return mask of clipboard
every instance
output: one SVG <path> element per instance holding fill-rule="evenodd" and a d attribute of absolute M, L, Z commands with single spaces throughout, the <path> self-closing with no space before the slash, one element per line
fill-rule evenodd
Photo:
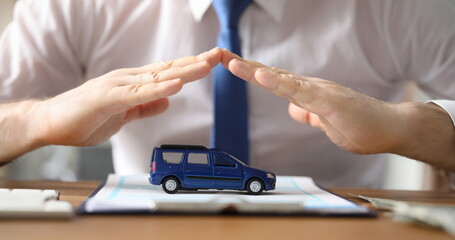
<path fill-rule="evenodd" d="M 265 192 L 261 195 L 248 195 L 245 191 L 227 190 L 214 190 L 180 191 L 175 194 L 168 194 L 163 191 L 160 186 L 151 185 L 148 181 L 148 174 L 122 176 L 111 174 L 104 185 L 95 190 L 77 210 L 77 214 L 148 214 L 215 215 L 224 214 L 247 215 L 326 216 L 375 217 L 376 213 L 365 206 L 357 204 L 332 193 L 317 185 L 310 177 L 277 176 L 276 190 Z"/>

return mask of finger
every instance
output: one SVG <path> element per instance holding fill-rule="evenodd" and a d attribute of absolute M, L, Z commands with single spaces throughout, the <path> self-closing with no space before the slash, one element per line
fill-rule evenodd
<path fill-rule="evenodd" d="M 279 74 L 270 70 L 266 69 L 260 69 L 256 71 L 254 77 L 259 84 L 264 87 L 272 91 L 274 94 L 297 101 L 301 100 L 306 101 L 308 99 L 301 99 L 301 94 L 307 94 L 304 92 L 302 92 L 307 90 L 306 86 L 308 84 L 304 77 L 299 76 L 290 74 Z"/>
<path fill-rule="evenodd" d="M 154 101 L 149 102 L 139 105 L 136 106 L 129 110 L 128 111 L 125 117 L 125 123 L 138 119 L 157 115 L 163 112 L 168 108 L 169 104 L 169 100 L 166 98 L 162 98 Z"/>
<path fill-rule="evenodd" d="M 259 85 L 254 77 L 254 73 L 259 69 L 267 67 L 257 62 L 249 61 L 244 60 L 228 50 L 224 49 L 223 52 L 223 56 L 221 61 L 222 65 L 232 73 L 238 77 L 256 85 Z"/>
<path fill-rule="evenodd" d="M 339 98 L 336 94 L 336 89 L 338 85 L 321 82 L 314 78 L 307 78 L 307 77 L 290 74 L 279 74 L 266 69 L 261 69 L 256 72 L 254 77 L 259 84 L 267 89 L 271 90 L 276 95 L 287 98 L 291 102 L 318 115 L 327 116 L 336 104 Z"/>
<path fill-rule="evenodd" d="M 229 69 L 232 73 L 240 78 L 267 89 L 271 91 L 275 94 L 279 96 L 287 98 L 291 101 L 301 101 L 305 102 L 309 100 L 303 97 L 307 96 L 304 91 L 308 91 L 304 87 L 305 83 L 296 79 L 290 74 L 281 74 L 273 71 L 267 68 L 258 68 L 251 64 L 247 62 L 237 59 L 232 59 L 229 64 Z M 302 90 L 304 95 L 300 96 L 302 94 Z"/>
<path fill-rule="evenodd" d="M 223 50 L 223 56 L 221 61 L 223 65 L 227 64 L 227 68 L 236 76 L 257 85 L 265 88 L 271 91 L 276 95 L 289 99 L 289 101 L 306 108 L 310 111 L 319 114 L 325 114 L 331 109 L 322 107 L 327 102 L 333 102 L 329 95 L 329 89 L 337 86 L 332 82 L 322 79 L 301 76 L 285 70 L 276 68 L 271 68 L 257 62 L 245 60 L 227 50 Z"/>
<path fill-rule="evenodd" d="M 222 51 L 221 64 L 226 68 L 228 68 L 229 64 L 229 62 L 235 59 L 235 60 L 239 60 L 244 62 L 248 62 L 251 65 L 257 68 L 266 67 L 268 66 L 262 64 L 258 62 L 253 61 L 249 61 L 242 58 L 238 55 L 226 49 L 223 49 Z"/>
<path fill-rule="evenodd" d="M 190 65 L 196 63 L 206 61 L 212 67 L 216 66 L 220 62 L 222 53 L 221 49 L 217 47 L 196 56 L 189 56 L 181 58 L 174 60 L 166 61 L 155 63 L 141 67 L 137 68 L 132 68 L 128 70 L 128 74 L 136 75 L 139 74 L 151 72 L 158 72 L 175 67 L 182 67 Z"/>
<path fill-rule="evenodd" d="M 295 121 L 315 127 L 320 128 L 322 129 L 322 125 L 321 120 L 319 116 L 304 109 L 292 103 L 290 103 L 288 109 L 289 114 Z"/>
<path fill-rule="evenodd" d="M 234 60 L 238 60 L 249 64 L 253 67 L 260 68 L 269 68 L 269 67 L 259 62 L 248 60 L 244 59 L 236 54 L 226 49 L 222 49 L 223 53 L 221 59 L 221 64 L 227 68 L 228 68 L 230 61 Z"/>
<path fill-rule="evenodd" d="M 186 83 L 200 79 L 208 75 L 212 67 L 207 61 L 204 61 L 181 67 L 173 67 L 160 72 L 153 73 L 147 74 L 148 78 L 146 82 L 161 82 L 165 81 L 179 78 L 185 83 Z"/>
<path fill-rule="evenodd" d="M 246 67 L 248 64 L 250 69 L 257 70 L 262 68 L 266 68 L 278 73 L 283 74 L 289 74 L 293 73 L 284 69 L 283 69 L 272 67 L 267 66 L 259 62 L 244 59 L 237 55 L 226 49 L 222 49 L 223 53 L 221 60 L 222 65 L 226 68 L 230 70 L 230 69 L 229 65 L 232 60 L 235 60 L 240 61 L 244 63 L 242 66 Z"/>
<path fill-rule="evenodd" d="M 180 79 L 171 80 L 157 83 L 139 84 L 131 85 L 119 87 L 113 90 L 112 96 L 116 97 L 113 104 L 118 106 L 113 106 L 114 108 L 117 107 L 118 111 L 125 111 L 125 108 L 129 108 L 138 105 L 143 104 L 173 95 L 180 91 L 183 86 L 183 81 Z"/>
<path fill-rule="evenodd" d="M 259 71 L 267 71 L 278 74 L 277 75 L 281 74 L 289 74 L 290 76 L 290 73 L 284 70 L 280 69 L 275 69 L 267 67 L 261 67 L 264 66 L 259 63 L 240 59 L 233 59 L 229 62 L 228 69 L 228 70 L 238 77 L 256 85 L 263 87 L 265 87 L 263 83 L 259 83 L 256 78 L 255 74 Z"/>
<path fill-rule="evenodd" d="M 174 67 L 158 72 L 148 72 L 139 74 L 134 76 L 129 75 L 122 77 L 118 77 L 109 81 L 117 86 L 128 85 L 153 83 L 157 83 L 170 80 L 177 79 L 181 79 L 185 83 L 197 80 L 204 77 L 208 75 L 211 69 L 210 65 L 207 61 L 204 61 L 180 67 Z"/>
<path fill-rule="evenodd" d="M 227 67 L 228 70 L 238 77 L 245 80 L 257 85 L 261 85 L 256 81 L 255 76 L 255 72 L 256 72 L 258 68 L 254 66 L 243 61 L 236 59 L 234 59 L 230 61 L 228 66 Z"/>
<path fill-rule="evenodd" d="M 255 79 L 253 75 L 253 72 L 266 69 L 276 73 L 281 74 L 299 77 L 303 77 L 308 80 L 309 80 L 323 84 L 333 84 L 333 82 L 327 80 L 316 78 L 309 77 L 305 76 L 301 76 L 290 71 L 283 69 L 272 67 L 267 66 L 259 62 L 247 60 L 244 59 L 226 49 L 223 49 L 223 55 L 221 61 L 222 65 L 232 72 L 235 75 L 243 79 L 254 83 Z"/>

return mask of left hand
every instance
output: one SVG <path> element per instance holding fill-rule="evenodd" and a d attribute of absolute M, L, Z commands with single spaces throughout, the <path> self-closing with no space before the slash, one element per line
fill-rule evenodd
<path fill-rule="evenodd" d="M 122 126 L 137 119 L 154 116 L 163 112 L 167 109 L 169 103 L 167 98 L 179 92 L 185 83 L 195 81 L 202 78 L 210 73 L 211 69 L 219 63 L 221 56 L 221 49 L 215 48 L 196 56 L 189 56 L 165 62 L 159 62 L 136 68 L 127 68 L 115 70 L 96 78 L 92 79 L 77 87 L 52 98 L 35 102 L 34 115 L 36 120 L 32 121 L 35 126 L 31 127 L 34 138 L 37 146 L 54 145 L 64 145 L 81 146 L 94 145 L 105 141 L 118 131 Z"/>

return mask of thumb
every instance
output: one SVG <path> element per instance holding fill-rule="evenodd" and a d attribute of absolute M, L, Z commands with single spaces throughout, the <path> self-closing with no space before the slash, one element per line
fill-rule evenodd
<path fill-rule="evenodd" d="M 321 120 L 319 116 L 309 111 L 298 106 L 293 103 L 290 103 L 288 109 L 289 114 L 291 118 L 298 122 L 305 124 L 307 124 L 314 127 L 321 128 L 322 128 L 322 125 Z"/>
<path fill-rule="evenodd" d="M 166 98 L 162 98 L 154 101 L 135 106 L 127 111 L 127 113 L 125 117 L 125 122 L 129 122 L 134 120 L 157 115 L 163 112 L 168 108 L 169 104 L 169 100 Z"/>

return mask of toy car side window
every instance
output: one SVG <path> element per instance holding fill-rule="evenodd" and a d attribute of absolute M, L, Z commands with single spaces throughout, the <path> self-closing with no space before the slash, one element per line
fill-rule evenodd
<path fill-rule="evenodd" d="M 163 157 L 163 160 L 167 163 L 176 164 L 180 164 L 182 162 L 182 158 L 183 154 L 182 152 L 164 152 L 162 153 Z"/>
<path fill-rule="evenodd" d="M 188 163 L 191 164 L 199 164 L 208 165 L 209 163 L 208 158 L 208 154 L 206 153 L 189 153 L 188 158 Z"/>
<path fill-rule="evenodd" d="M 221 155 L 215 154 L 214 156 L 215 162 L 215 166 L 220 167 L 235 167 L 236 165 L 232 162 Z"/>

